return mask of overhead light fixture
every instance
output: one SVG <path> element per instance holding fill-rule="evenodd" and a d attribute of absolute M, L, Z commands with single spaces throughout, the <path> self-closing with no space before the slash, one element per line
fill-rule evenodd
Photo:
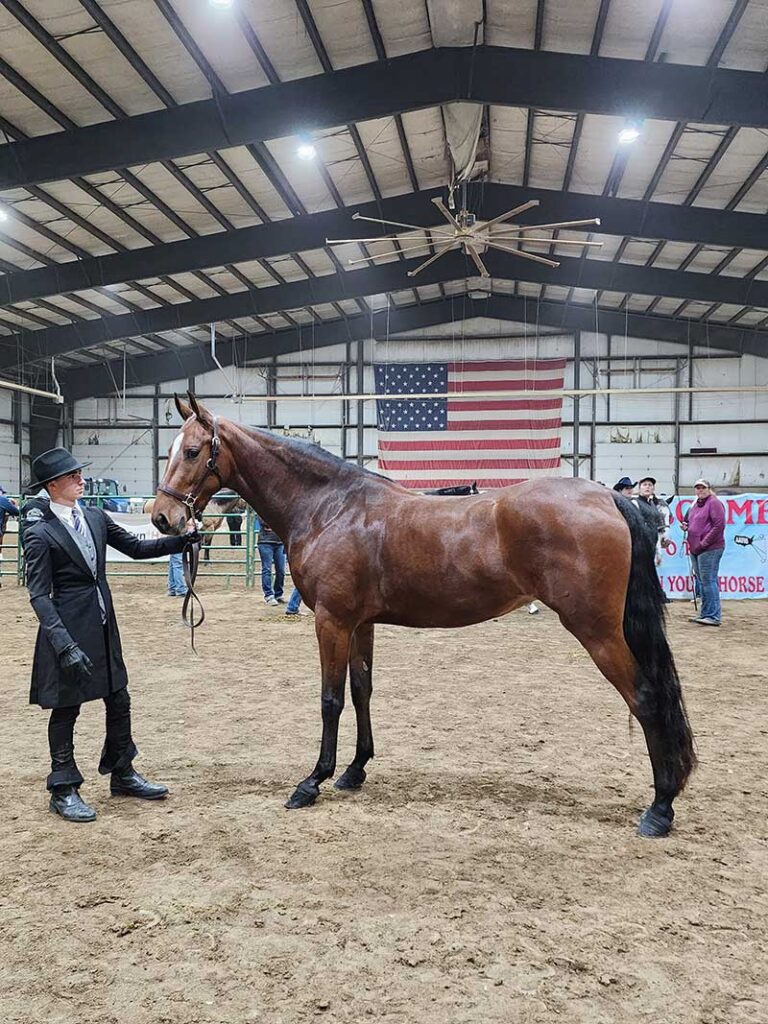
<path fill-rule="evenodd" d="M 317 153 L 315 146 L 311 142 L 305 141 L 300 143 L 297 149 L 297 154 L 300 159 L 307 161 L 313 160 L 316 157 Z"/>
<path fill-rule="evenodd" d="M 618 140 L 620 144 L 632 144 L 641 136 L 640 128 L 635 124 L 628 124 L 618 133 Z"/>
<path fill-rule="evenodd" d="M 3 222 L 8 220 L 8 215 L 6 211 L 4 209 L 0 208 L 0 222 Z"/>
<path fill-rule="evenodd" d="M 234 0 L 208 0 L 211 7 L 223 9 L 232 8 Z"/>

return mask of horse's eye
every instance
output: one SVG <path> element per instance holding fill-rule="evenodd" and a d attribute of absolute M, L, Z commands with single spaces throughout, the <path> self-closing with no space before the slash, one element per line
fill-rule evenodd
<path fill-rule="evenodd" d="M 185 457 L 188 459 L 195 459 L 200 453 L 200 449 L 188 448 L 185 453 Z"/>

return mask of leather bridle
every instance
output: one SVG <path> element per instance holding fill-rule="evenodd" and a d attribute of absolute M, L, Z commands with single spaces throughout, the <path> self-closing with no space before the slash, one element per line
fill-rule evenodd
<path fill-rule="evenodd" d="M 187 543 L 182 553 L 184 577 L 187 589 L 182 608 L 182 620 L 190 628 L 192 649 L 196 654 L 195 641 L 195 629 L 205 621 L 204 607 L 194 588 L 199 565 L 200 543 Z M 161 484 L 157 490 L 182 503 L 186 507 L 189 518 L 197 519 L 202 517 L 202 510 L 197 510 L 196 503 L 205 482 L 210 475 L 215 475 L 223 487 L 223 481 L 217 467 L 221 446 L 218 430 L 218 416 L 213 416 L 212 422 L 211 453 L 202 470 L 186 494 Z M 199 617 L 195 618 L 195 604 L 199 611 Z"/>
<path fill-rule="evenodd" d="M 210 475 L 215 475 L 223 487 L 223 480 L 217 468 L 217 463 L 220 452 L 221 446 L 218 430 L 218 416 L 212 416 L 211 454 L 205 465 L 187 493 L 187 495 L 163 484 L 159 486 L 158 490 L 180 502 L 187 508 L 189 516 L 198 519 L 202 511 L 195 507 L 205 482 Z"/>

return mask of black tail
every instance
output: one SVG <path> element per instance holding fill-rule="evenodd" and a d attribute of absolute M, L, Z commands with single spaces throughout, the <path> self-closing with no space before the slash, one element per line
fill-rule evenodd
<path fill-rule="evenodd" d="M 657 514 L 651 506 L 639 507 L 620 495 L 613 494 L 616 505 L 629 527 L 631 539 L 631 566 L 623 619 L 624 637 L 640 669 L 636 690 L 636 715 L 643 727 L 649 742 L 656 747 L 658 762 L 651 750 L 658 789 L 670 789 L 672 796 L 682 789 L 696 764 L 693 736 L 686 712 L 679 679 L 665 631 L 665 597 L 656 572 L 654 558 L 658 529 Z"/>

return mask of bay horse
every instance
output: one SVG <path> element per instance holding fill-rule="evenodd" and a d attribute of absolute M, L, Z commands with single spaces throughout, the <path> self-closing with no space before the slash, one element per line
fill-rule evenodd
<path fill-rule="evenodd" d="M 654 534 L 642 509 L 598 484 L 578 479 L 544 478 L 464 498 L 426 496 L 332 455 L 318 446 L 215 417 L 189 393 L 189 403 L 175 399 L 184 423 L 172 446 L 153 510 L 153 523 L 164 534 L 183 534 L 188 516 L 196 513 L 222 484 L 234 490 L 265 516 L 286 545 L 293 578 L 307 604 L 314 610 L 321 665 L 322 737 L 318 761 L 309 776 L 299 783 L 285 806 L 298 809 L 315 803 L 322 783 L 335 773 L 339 719 L 344 705 L 347 670 L 357 722 L 356 756 L 334 785 L 339 789 L 359 789 L 366 777 L 365 766 L 374 754 L 370 707 L 375 623 L 425 628 L 462 627 L 497 617 L 539 598 L 557 613 L 563 625 L 580 641 L 604 676 L 613 684 L 643 728 L 653 770 L 654 800 L 641 816 L 637 834 L 647 837 L 665 836 L 673 825 L 673 802 L 696 764 L 694 745 L 675 664 L 664 631 L 664 597 L 654 568 Z"/>

